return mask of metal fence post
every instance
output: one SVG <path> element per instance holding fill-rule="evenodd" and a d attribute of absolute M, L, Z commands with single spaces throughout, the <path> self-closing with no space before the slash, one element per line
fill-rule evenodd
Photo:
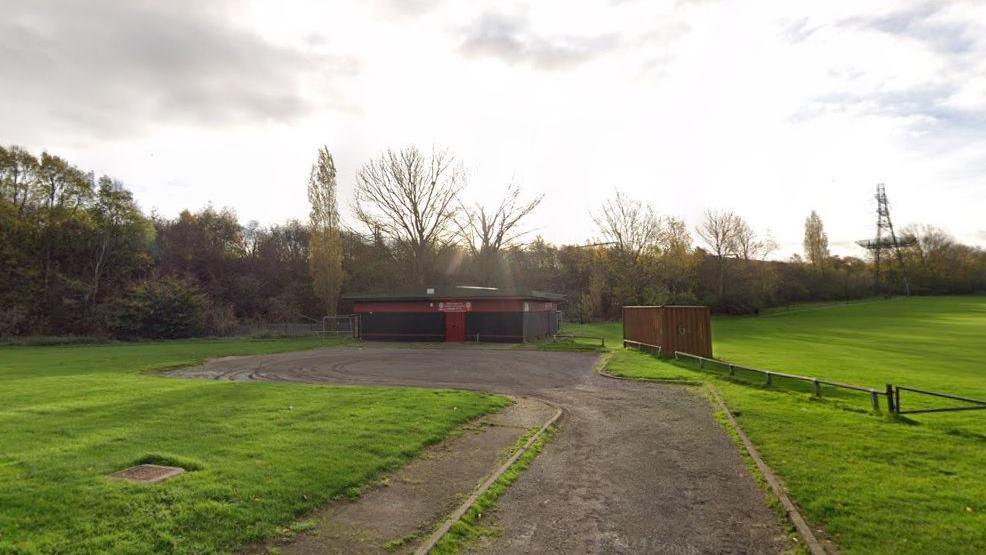
<path fill-rule="evenodd" d="M 772 384 L 772 373 L 768 371 L 769 372 L 766 372 L 765 371 L 767 383 L 766 381 L 767 386 L 771 386 Z"/>
<path fill-rule="evenodd" d="M 896 413 L 896 409 L 894 399 L 894 393 L 892 384 L 886 384 L 886 393 L 888 408 L 888 413 L 892 414 Z"/>
<path fill-rule="evenodd" d="M 733 364 L 730 363 L 728 366 L 730 376 L 735 376 L 735 370 Z"/>
<path fill-rule="evenodd" d="M 871 389 L 870 392 L 874 412 L 879 412 L 880 410 L 878 398 L 878 394 L 876 390 Z"/>
<path fill-rule="evenodd" d="M 704 359 L 699 358 L 700 365 L 700 369 L 704 369 Z"/>
<path fill-rule="evenodd" d="M 814 389 L 816 397 L 821 397 L 821 385 L 817 378 L 815 378 L 814 380 L 813 378 Z"/>

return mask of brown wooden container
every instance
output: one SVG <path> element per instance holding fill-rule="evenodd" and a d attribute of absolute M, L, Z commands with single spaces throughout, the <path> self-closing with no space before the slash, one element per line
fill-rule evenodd
<path fill-rule="evenodd" d="M 711 358 L 712 354 L 710 311 L 708 307 L 702 306 L 624 306 L 623 311 L 623 331 L 624 339 L 654 346 L 660 346 L 662 355 L 669 357 L 678 351 Z"/>

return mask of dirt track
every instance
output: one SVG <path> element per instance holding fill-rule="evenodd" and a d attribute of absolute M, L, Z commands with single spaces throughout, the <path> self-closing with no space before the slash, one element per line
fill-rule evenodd
<path fill-rule="evenodd" d="M 713 418 L 709 403 L 699 392 L 685 387 L 616 380 L 597 375 L 592 369 L 598 357 L 590 354 L 478 348 L 474 347 L 424 348 L 368 346 L 251 357 L 224 358 L 176 374 L 205 378 L 279 380 L 318 383 L 444 387 L 486 391 L 544 399 L 565 410 L 558 435 L 498 503 L 495 524 L 503 533 L 476 546 L 482 552 L 509 553 L 651 552 L 664 553 L 773 553 L 790 549 L 776 515 L 765 506 L 764 497 L 743 465 L 737 450 Z"/>

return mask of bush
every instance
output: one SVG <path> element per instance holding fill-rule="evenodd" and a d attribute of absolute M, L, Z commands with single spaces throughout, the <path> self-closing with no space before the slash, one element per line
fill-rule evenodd
<path fill-rule="evenodd" d="M 213 304 L 206 309 L 205 318 L 205 330 L 208 335 L 215 336 L 228 336 L 233 334 L 238 329 L 239 323 L 232 305 L 226 304 Z"/>
<path fill-rule="evenodd" d="M 113 305 L 110 316 L 111 327 L 117 336 L 127 338 L 145 338 L 166 339 L 183 338 L 201 335 L 205 330 L 206 311 L 209 307 L 209 301 L 193 284 L 185 280 L 176 278 L 165 278 L 157 280 L 138 283 Z"/>
<path fill-rule="evenodd" d="M 22 332 L 26 325 L 28 318 L 27 312 L 23 307 L 13 306 L 7 307 L 0 307 L 0 337 L 17 335 Z"/>
<path fill-rule="evenodd" d="M 36 336 L 10 336 L 6 337 L 0 336 L 0 346 L 53 346 L 91 344 L 99 344 L 108 342 L 112 339 L 102 336 L 96 335 L 90 335 L 82 336 L 78 335 L 56 336 Z"/>

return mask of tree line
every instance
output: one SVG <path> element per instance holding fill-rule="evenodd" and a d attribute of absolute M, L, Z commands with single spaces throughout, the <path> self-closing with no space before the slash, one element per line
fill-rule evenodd
<path fill-rule="evenodd" d="M 170 218 L 142 212 L 121 182 L 80 169 L 60 157 L 16 147 L 0 148 L 0 335 L 94 335 L 128 337 L 174 337 L 233 334 L 243 322 L 299 321 L 350 310 L 340 299 L 344 293 L 455 284 L 469 284 L 550 291 L 564 294 L 567 320 L 618 319 L 622 306 L 633 304 L 707 304 L 719 312 L 744 313 L 791 302 L 854 299 L 899 290 L 903 276 L 897 264 L 881 274 L 882 284 L 875 284 L 872 261 L 830 255 L 822 218 L 813 212 L 805 221 L 804 255 L 785 261 L 769 260 L 777 245 L 736 213 L 710 210 L 694 229 L 678 218 L 658 215 L 649 204 L 617 192 L 584 218 L 594 223 L 596 236 L 582 245 L 554 245 L 531 233 L 531 218 L 544 197 L 525 195 L 516 183 L 504 187 L 501 200 L 491 205 L 467 204 L 461 196 L 468 180 L 462 162 L 447 150 L 410 147 L 382 152 L 357 170 L 354 196 L 348 209 L 357 225 L 343 226 L 336 194 L 336 169 L 329 150 L 319 149 L 308 180 L 309 219 L 266 226 L 240 221 L 232 209 L 207 207 Z M 913 291 L 920 294 L 960 294 L 986 291 L 986 252 L 960 243 L 938 228 L 914 225 L 906 231 L 919 239 L 904 251 L 904 268 Z"/>

